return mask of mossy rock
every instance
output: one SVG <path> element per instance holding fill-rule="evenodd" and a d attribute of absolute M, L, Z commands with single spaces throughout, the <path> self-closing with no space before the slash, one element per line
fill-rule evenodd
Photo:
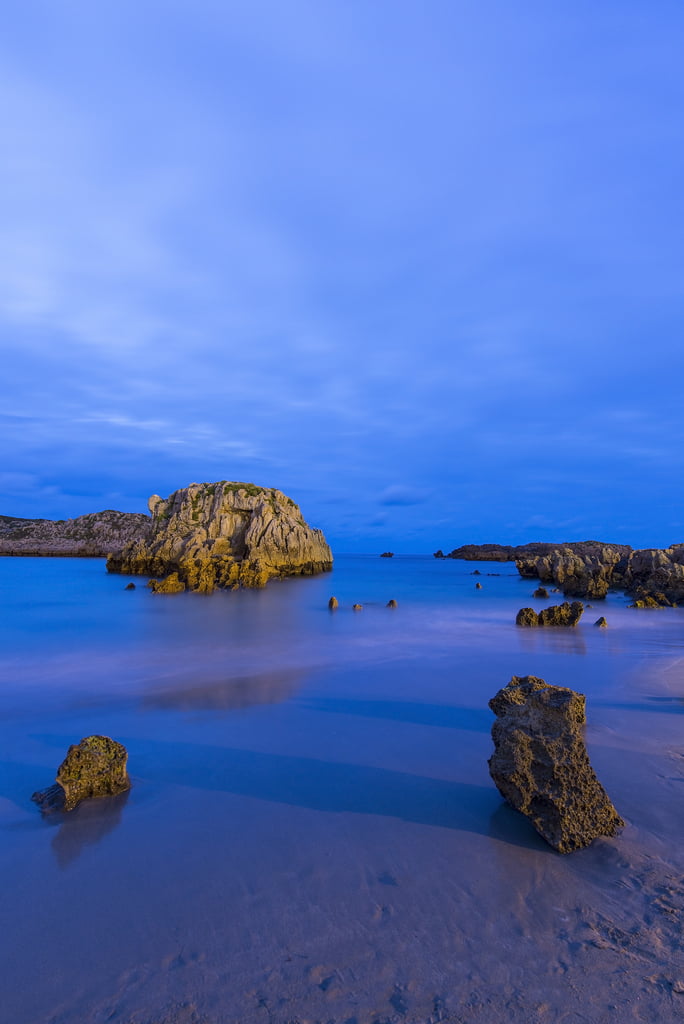
<path fill-rule="evenodd" d="M 130 789 L 130 780 L 126 768 L 128 755 L 124 746 L 108 737 L 100 735 L 92 735 L 69 747 L 66 757 L 58 769 L 55 786 L 33 794 L 32 798 L 45 813 L 57 810 L 71 811 L 84 799 L 94 797 L 113 796 Z"/>

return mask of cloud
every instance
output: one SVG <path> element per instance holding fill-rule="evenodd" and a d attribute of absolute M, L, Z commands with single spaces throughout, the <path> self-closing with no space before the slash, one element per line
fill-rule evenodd
<path fill-rule="evenodd" d="M 387 487 L 380 495 L 378 500 L 381 505 L 390 506 L 410 506 L 424 503 L 428 500 L 428 496 L 425 491 L 418 490 L 417 488 L 406 485 L 396 484 Z"/>

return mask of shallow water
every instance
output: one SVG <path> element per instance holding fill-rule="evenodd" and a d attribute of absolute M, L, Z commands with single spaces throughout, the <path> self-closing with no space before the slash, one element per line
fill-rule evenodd
<path fill-rule="evenodd" d="M 0 558 L 3 611 L 0 620 L 0 865 L 3 881 L 0 1021 L 15 1024 L 75 1024 L 80 1021 L 190 1024 L 436 1022 L 679 1020 L 684 1012 L 683 871 L 684 865 L 684 609 L 633 610 L 619 594 L 589 608 L 576 630 L 520 630 L 513 623 L 518 607 L 551 604 L 531 598 L 536 582 L 522 580 L 510 564 L 348 556 L 337 558 L 332 575 L 270 583 L 264 591 L 194 595 L 151 595 L 139 578 L 132 592 L 98 560 Z M 620 836 L 565 858 L 551 851 L 524 820 L 504 806 L 487 773 L 491 720 L 486 701 L 513 675 L 530 673 L 587 693 L 587 745 L 596 771 L 628 825 Z M 29 795 L 50 783 L 69 744 L 92 732 L 108 734 L 127 745 L 133 789 L 119 799 L 87 802 L 67 817 L 42 820 Z M 592 627 L 605 613 L 609 630 Z M 327 612 L 331 593 L 342 607 Z"/>

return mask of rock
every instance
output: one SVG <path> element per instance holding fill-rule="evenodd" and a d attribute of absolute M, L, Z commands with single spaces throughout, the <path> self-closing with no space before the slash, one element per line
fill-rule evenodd
<path fill-rule="evenodd" d="M 551 606 L 540 611 L 538 617 L 540 626 L 556 626 L 573 627 L 577 625 L 583 613 L 584 609 L 582 602 L 575 601 L 571 603 L 565 602 L 560 605 Z"/>
<path fill-rule="evenodd" d="M 476 569 L 472 571 L 471 575 L 481 575 L 481 571 L 478 569 Z"/>
<path fill-rule="evenodd" d="M 433 553 L 433 557 L 437 559 L 443 559 L 446 557 L 444 553 L 441 549 L 437 549 L 439 550 Z"/>
<path fill-rule="evenodd" d="M 663 607 L 659 601 L 654 595 L 644 594 L 643 596 L 635 600 L 629 607 L 636 608 L 658 608 Z"/>
<path fill-rule="evenodd" d="M 608 624 L 606 618 L 602 616 L 596 620 L 594 624 L 595 627 L 603 628 L 607 628 Z"/>
<path fill-rule="evenodd" d="M 539 621 L 537 613 L 534 609 L 527 607 L 519 610 L 516 617 L 516 625 L 524 627 L 535 627 L 539 625 Z"/>
<path fill-rule="evenodd" d="M 567 853 L 584 847 L 600 836 L 614 836 L 624 824 L 595 775 L 589 761 L 581 731 L 585 718 L 585 697 L 571 689 L 549 685 L 535 676 L 515 677 L 488 704 L 497 716 L 491 731 L 496 750 L 489 761 L 490 774 L 502 796 L 517 810 L 526 815 L 542 837 L 558 852 Z"/>
<path fill-rule="evenodd" d="M 85 738 L 77 745 L 70 746 L 66 757 L 59 768 L 55 784 L 44 791 L 33 793 L 32 800 L 41 805 L 41 809 L 45 814 L 57 810 L 71 811 L 83 799 L 91 797 L 112 796 L 130 789 L 130 780 L 126 770 L 127 752 L 123 745 L 105 736 L 94 735 Z"/>
<path fill-rule="evenodd" d="M 132 582 L 129 582 L 124 589 L 127 590 L 132 590 L 136 589 L 136 585 Z"/>
<path fill-rule="evenodd" d="M 394 553 L 390 551 L 386 551 L 381 554 L 380 557 L 385 558 L 390 558 L 394 557 Z"/>
<path fill-rule="evenodd" d="M 565 602 L 561 605 L 556 605 L 548 607 L 537 613 L 531 608 L 521 608 L 516 617 L 516 624 L 520 626 L 552 626 L 573 627 L 577 625 L 584 611 L 584 607 L 581 602 Z"/>
<path fill-rule="evenodd" d="M 388 602 L 386 607 L 391 608 L 397 608 L 398 606 L 397 601 L 394 599 L 390 599 Z"/>
<path fill-rule="evenodd" d="M 355 603 L 352 607 L 354 611 L 358 611 L 363 609 L 363 605 L 359 603 Z"/>
<path fill-rule="evenodd" d="M 478 589 L 483 589 L 482 585 L 479 581 L 475 584 L 475 588 Z"/>
<path fill-rule="evenodd" d="M 151 579 L 147 585 L 150 590 L 154 593 L 167 594 L 174 594 L 183 592 L 186 588 L 185 584 L 179 577 L 178 573 L 174 572 L 162 580 Z"/>
<path fill-rule="evenodd" d="M 328 605 L 329 610 L 334 610 L 339 607 L 339 603 L 336 597 L 332 596 L 329 600 Z"/>
<path fill-rule="evenodd" d="M 548 590 L 544 587 L 539 587 L 533 592 L 533 597 L 541 599 L 549 599 L 549 594 Z"/>
<path fill-rule="evenodd" d="M 121 553 L 108 559 L 107 571 L 158 576 L 175 573 L 190 591 L 210 592 L 217 587 L 261 587 L 271 578 L 295 575 L 308 575 L 332 569 L 332 554 L 321 531 L 309 528 L 296 504 L 280 491 L 244 483 L 223 481 L 212 484 L 194 484 L 174 492 L 166 501 L 155 494 L 148 502 L 152 517 L 151 535 L 126 546 Z"/>
<path fill-rule="evenodd" d="M 148 537 L 151 527 L 151 518 L 141 513 L 123 513 L 111 509 L 66 520 L 24 519 L 0 515 L 0 555 L 105 557 L 112 553 L 119 553 L 128 543 Z"/>

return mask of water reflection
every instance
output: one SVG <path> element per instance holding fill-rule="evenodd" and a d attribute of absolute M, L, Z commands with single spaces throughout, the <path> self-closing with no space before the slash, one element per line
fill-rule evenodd
<path fill-rule="evenodd" d="M 270 671 L 210 681 L 193 681 L 181 680 L 171 687 L 145 694 L 141 700 L 142 707 L 151 710 L 218 710 L 246 708 L 257 705 L 280 703 L 290 698 L 303 683 L 306 674 L 300 669 L 287 669 Z"/>
<path fill-rule="evenodd" d="M 120 823 L 123 810 L 129 797 L 130 790 L 112 797 L 90 798 L 80 803 L 72 812 L 64 812 L 45 819 L 50 826 L 57 826 L 58 830 L 52 841 L 51 846 L 59 867 L 65 869 L 78 858 L 86 847 L 95 845 L 114 830 Z"/>
<path fill-rule="evenodd" d="M 549 627 L 527 628 L 516 627 L 520 645 L 523 651 L 536 653 L 549 651 L 562 654 L 585 655 L 587 651 L 586 642 L 582 631 L 576 628 L 560 627 Z"/>

